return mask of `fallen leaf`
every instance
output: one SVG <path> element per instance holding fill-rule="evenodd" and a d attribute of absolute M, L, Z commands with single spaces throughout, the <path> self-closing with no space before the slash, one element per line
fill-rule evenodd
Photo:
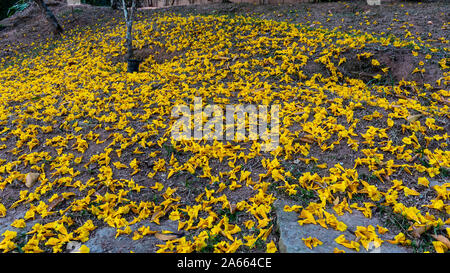
<path fill-rule="evenodd" d="M 441 97 L 439 97 L 440 99 L 438 100 L 442 103 L 447 104 L 445 105 L 450 106 L 450 101 L 447 99 L 445 99 Z"/>
<path fill-rule="evenodd" d="M 416 160 L 420 154 L 417 154 L 414 156 L 409 160 L 408 161 L 408 162 L 412 162 Z"/>
<path fill-rule="evenodd" d="M 423 233 L 427 230 L 428 230 L 430 226 L 423 226 L 415 227 L 417 226 L 412 226 L 412 235 L 416 238 L 420 238 Z"/>
<path fill-rule="evenodd" d="M 417 121 L 419 118 L 423 116 L 423 114 L 415 114 L 417 115 L 412 115 L 408 116 L 407 121 L 410 123 Z"/>
<path fill-rule="evenodd" d="M 49 212 L 51 211 L 59 204 L 64 200 L 64 196 L 60 196 L 56 198 L 48 205 L 47 211 Z"/>
<path fill-rule="evenodd" d="M 170 240 L 174 240 L 174 239 L 178 238 L 178 236 L 174 234 L 168 234 L 156 233 L 155 236 L 157 239 L 164 241 Z"/>
<path fill-rule="evenodd" d="M 400 94 L 396 94 L 395 96 L 402 99 L 409 99 L 405 96 Z"/>
<path fill-rule="evenodd" d="M 450 249 L 450 240 L 445 237 L 446 236 L 440 235 L 431 235 L 433 238 L 437 240 L 446 245 L 446 247 Z"/>
<path fill-rule="evenodd" d="M 306 136 L 305 136 L 294 139 L 294 143 L 303 142 L 309 143 L 310 144 L 314 143 L 314 140 L 312 136 L 308 135 Z"/>
<path fill-rule="evenodd" d="M 100 196 L 100 197 L 104 195 L 106 193 L 107 189 L 104 185 L 105 184 L 99 184 L 101 185 L 97 186 L 95 193 L 94 191 L 94 196 Z"/>
<path fill-rule="evenodd" d="M 230 60 L 231 58 L 223 56 L 214 56 L 213 59 L 220 60 Z"/>
<path fill-rule="evenodd" d="M 150 221 L 156 221 L 161 217 L 164 215 L 164 211 L 156 210 L 154 214 L 152 216 Z"/>
<path fill-rule="evenodd" d="M 333 203 L 335 206 L 339 204 L 339 196 L 337 197 L 336 198 L 333 202 Z"/>
<path fill-rule="evenodd" d="M 29 188 L 33 186 L 37 181 L 40 175 L 39 173 L 28 173 L 26 176 L 26 180 L 25 185 Z"/>
<path fill-rule="evenodd" d="M 229 209 L 231 214 L 234 214 L 236 209 L 236 204 L 233 204 L 229 203 Z"/>

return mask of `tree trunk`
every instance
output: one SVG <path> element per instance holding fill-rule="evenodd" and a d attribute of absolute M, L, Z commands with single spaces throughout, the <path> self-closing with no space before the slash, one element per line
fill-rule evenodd
<path fill-rule="evenodd" d="M 44 1 L 45 0 L 34 0 L 34 2 L 36 2 L 42 12 L 45 16 L 46 20 L 49 22 L 53 29 L 53 32 L 56 34 L 61 34 L 63 31 L 63 29 L 52 12 L 47 6 Z"/>
<path fill-rule="evenodd" d="M 127 31 L 126 32 L 126 43 L 127 51 L 126 58 L 127 60 L 132 59 L 134 55 L 132 43 L 133 38 L 132 35 L 132 28 L 134 16 L 134 12 L 136 7 L 136 2 L 135 0 L 131 0 L 131 8 L 129 12 L 125 1 L 126 0 L 122 0 L 124 15 L 126 22 Z"/>

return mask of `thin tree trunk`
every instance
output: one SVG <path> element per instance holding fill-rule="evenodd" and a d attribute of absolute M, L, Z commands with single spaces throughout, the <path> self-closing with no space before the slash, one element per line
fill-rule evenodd
<path fill-rule="evenodd" d="M 109 1 L 111 2 L 111 8 L 113 9 L 117 9 L 118 7 L 118 5 L 117 0 L 113 0 Z"/>
<path fill-rule="evenodd" d="M 45 0 L 34 0 L 37 4 L 45 16 L 46 20 L 49 22 L 53 29 L 53 32 L 56 34 L 61 34 L 63 31 L 63 29 L 52 12 L 47 6 L 44 1 Z"/>
<path fill-rule="evenodd" d="M 124 15 L 126 22 L 127 31 L 126 32 L 126 43 L 127 51 L 126 58 L 127 60 L 132 59 L 134 55 L 132 43 L 133 38 L 132 35 L 132 28 L 134 16 L 135 4 L 136 4 L 135 0 L 132 0 L 132 4 L 131 9 L 132 10 L 128 11 L 125 1 L 126 0 L 122 0 Z"/>

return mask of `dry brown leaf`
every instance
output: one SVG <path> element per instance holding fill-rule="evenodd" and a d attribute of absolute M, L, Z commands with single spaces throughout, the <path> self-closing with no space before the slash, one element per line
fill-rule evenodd
<path fill-rule="evenodd" d="M 417 226 L 412 226 L 412 235 L 416 238 L 420 238 L 420 237 L 425 231 L 429 229 L 429 226 L 423 226 L 415 227 Z"/>
<path fill-rule="evenodd" d="M 298 112 L 292 113 L 295 115 L 302 115 L 306 113 L 305 111 L 301 111 L 303 112 Z"/>
<path fill-rule="evenodd" d="M 411 162 L 415 161 L 420 154 L 417 154 L 413 156 L 408 162 Z"/>
<path fill-rule="evenodd" d="M 62 196 L 60 196 L 56 198 L 48 205 L 47 211 L 49 212 L 51 211 L 59 204 L 64 200 L 64 197 Z"/>
<path fill-rule="evenodd" d="M 168 234 L 156 233 L 155 236 L 157 239 L 164 241 L 170 240 L 174 240 L 174 239 L 178 238 L 178 236 L 174 234 Z"/>
<path fill-rule="evenodd" d="M 173 206 L 174 208 L 174 204 L 169 204 L 164 210 L 164 214 L 167 214 L 170 210 L 170 208 L 171 210 Z"/>
<path fill-rule="evenodd" d="M 450 101 L 447 99 L 445 99 L 441 97 L 438 97 L 441 99 L 439 101 L 442 103 L 447 104 L 445 105 L 450 106 Z"/>
<path fill-rule="evenodd" d="M 442 235 L 431 235 L 433 238 L 441 242 L 447 246 L 447 248 L 449 248 L 450 250 L 450 240 L 444 236 Z"/>
<path fill-rule="evenodd" d="M 412 115 L 408 116 L 407 120 L 409 123 L 417 121 L 417 120 L 423 116 L 423 114 L 415 114 L 417 115 Z"/>
<path fill-rule="evenodd" d="M 303 142 L 311 144 L 314 143 L 314 140 L 312 136 L 304 136 L 302 137 L 301 137 L 294 139 L 294 143 Z"/>
<path fill-rule="evenodd" d="M 37 181 L 39 177 L 40 174 L 38 173 L 28 173 L 26 176 L 26 180 L 25 185 L 29 188 L 33 186 Z"/>
<path fill-rule="evenodd" d="M 402 99 L 409 99 L 405 96 L 400 94 L 396 94 L 395 96 Z"/>
<path fill-rule="evenodd" d="M 152 221 L 153 221 L 164 215 L 164 212 L 159 210 L 156 210 L 154 214 L 152 215 L 151 220 Z"/>
<path fill-rule="evenodd" d="M 229 203 L 229 209 L 231 214 L 234 214 L 236 209 L 236 204 L 233 204 Z"/>
<path fill-rule="evenodd" d="M 100 197 L 102 196 L 106 193 L 107 189 L 104 184 L 99 184 L 101 185 L 97 186 L 96 190 L 93 195 L 96 196 L 100 196 Z"/>
<path fill-rule="evenodd" d="M 333 203 L 335 206 L 338 205 L 340 200 L 339 201 L 339 196 L 337 197 L 336 198 L 333 202 Z"/>
<path fill-rule="evenodd" d="M 231 58 L 230 57 L 220 56 L 214 56 L 213 59 L 220 60 L 230 60 Z"/>

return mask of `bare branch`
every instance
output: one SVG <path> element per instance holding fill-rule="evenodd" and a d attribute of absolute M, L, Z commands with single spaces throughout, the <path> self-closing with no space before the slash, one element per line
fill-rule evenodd
<path fill-rule="evenodd" d="M 129 19 L 128 18 L 128 12 L 125 0 L 122 0 L 122 4 L 124 15 L 126 21 L 127 23 Z"/>
<path fill-rule="evenodd" d="M 59 34 L 63 32 L 63 29 L 52 12 L 47 6 L 44 1 L 45 0 L 34 0 L 34 1 L 39 7 L 44 14 L 46 19 L 51 25 L 55 34 Z"/>

